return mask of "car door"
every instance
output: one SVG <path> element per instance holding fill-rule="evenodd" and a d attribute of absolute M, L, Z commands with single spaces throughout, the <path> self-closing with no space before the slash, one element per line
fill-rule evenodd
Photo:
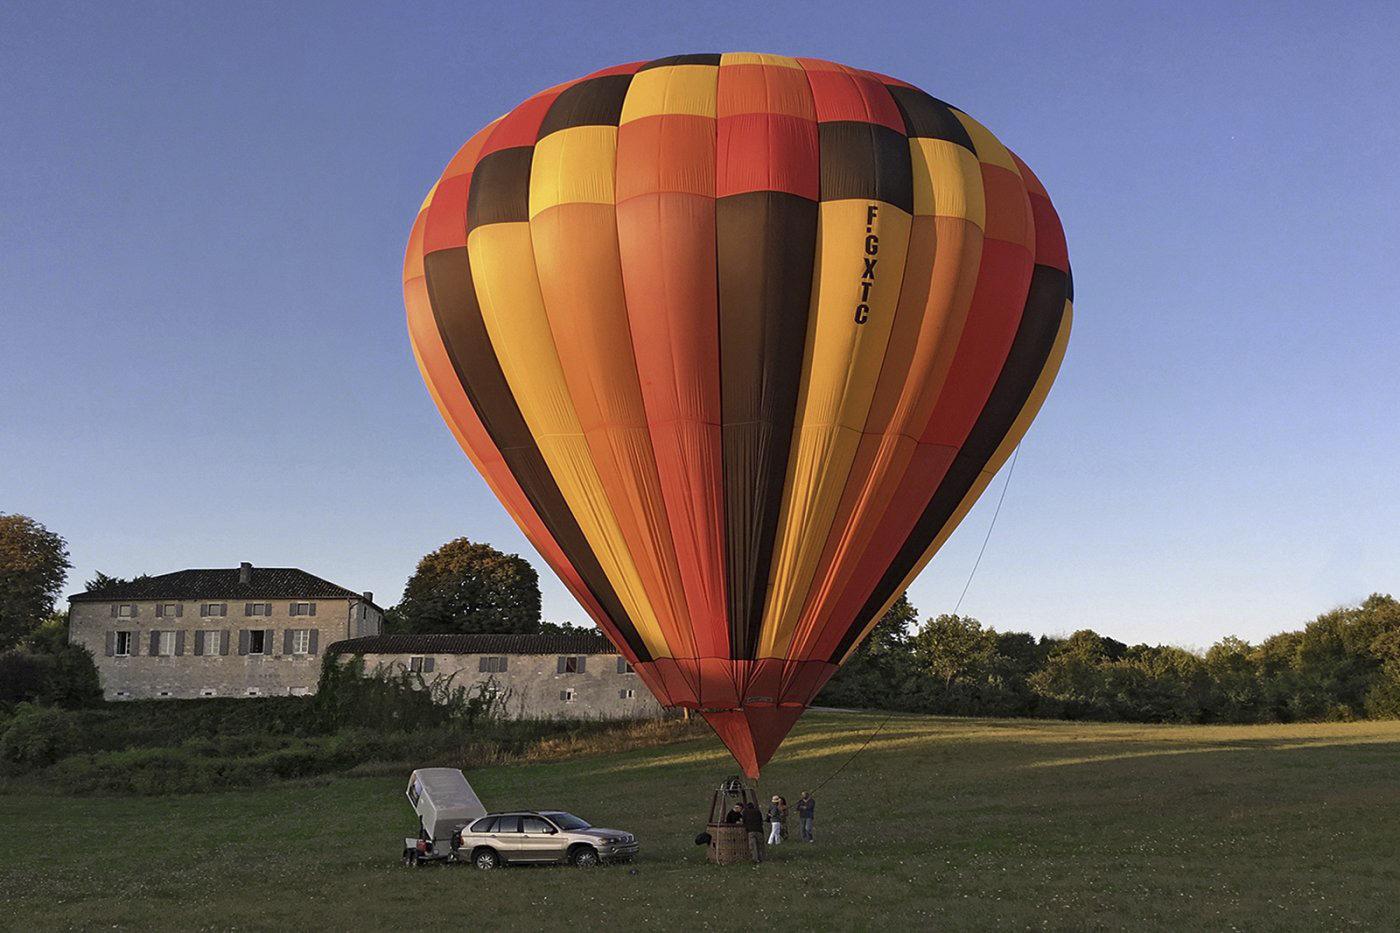
<path fill-rule="evenodd" d="M 531 861 L 554 861 L 562 858 L 564 848 L 561 834 L 546 820 L 537 816 L 524 816 L 521 818 L 522 830 L 521 837 L 523 841 L 522 848 L 529 852 Z"/>
<path fill-rule="evenodd" d="M 520 831 L 520 815 L 504 815 L 499 817 L 491 834 L 493 844 L 501 856 L 509 861 L 526 861 L 530 860 L 522 845 L 523 835 Z"/>

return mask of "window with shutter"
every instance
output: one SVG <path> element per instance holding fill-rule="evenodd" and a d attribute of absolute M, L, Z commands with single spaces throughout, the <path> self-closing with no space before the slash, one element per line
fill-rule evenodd
<path fill-rule="evenodd" d="M 435 671 L 435 658 L 431 657 L 426 657 L 424 659 L 423 672 L 428 673 Z"/>
<path fill-rule="evenodd" d="M 617 673 L 622 674 L 634 674 L 635 670 L 625 657 L 619 656 L 617 659 Z"/>

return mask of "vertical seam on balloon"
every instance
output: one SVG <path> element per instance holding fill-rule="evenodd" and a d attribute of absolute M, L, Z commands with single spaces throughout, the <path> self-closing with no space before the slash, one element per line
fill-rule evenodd
<path fill-rule="evenodd" d="M 821 619 L 813 618 L 804 626 L 803 619 L 808 603 L 812 598 L 817 572 L 820 568 L 821 555 L 833 535 L 844 534 L 844 529 L 838 532 L 835 519 L 839 516 L 833 513 L 833 520 L 823 540 L 822 549 L 817 556 L 818 565 L 814 569 L 813 583 L 809 585 L 803 596 L 788 649 L 788 662 L 795 662 L 797 654 L 810 650 L 812 635 L 819 625 Z M 896 332 L 897 320 L 908 279 L 909 266 L 916 213 L 911 201 L 910 208 L 910 242 L 906 247 L 899 289 L 894 296 L 893 313 L 897 318 L 891 325 L 890 338 L 881 357 L 880 370 L 875 379 L 875 393 L 879 390 L 890 351 L 890 347 Z M 878 88 L 877 93 L 885 94 L 891 105 L 898 111 L 891 93 L 883 83 L 872 81 L 868 82 Z M 861 433 L 861 440 L 869 434 L 871 409 L 867 409 L 865 420 Z M 906 120 L 900 119 L 904 124 L 904 145 L 907 151 L 910 144 L 909 127 Z M 873 110 L 862 89 L 861 98 L 866 107 L 868 118 L 874 118 Z M 909 169 L 909 188 L 912 197 L 914 168 L 911 154 Z M 869 131 L 873 150 L 875 141 L 874 123 L 872 119 Z M 849 473 L 842 485 L 841 495 L 844 496 L 851 479 Z M 851 520 L 861 514 L 854 510 L 847 518 L 847 526 L 851 525 Z M 856 78 L 848 72 L 847 76 L 853 85 L 860 86 Z M 937 241 L 935 238 L 935 252 L 929 262 L 936 262 Z M 856 465 L 853 459 L 852 468 Z"/>

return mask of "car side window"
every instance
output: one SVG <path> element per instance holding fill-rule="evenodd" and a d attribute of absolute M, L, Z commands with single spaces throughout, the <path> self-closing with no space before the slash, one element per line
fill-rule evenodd
<path fill-rule="evenodd" d="M 527 816 L 522 818 L 522 832 L 529 834 L 547 834 L 552 831 L 552 827 L 544 820 L 538 817 Z"/>
<path fill-rule="evenodd" d="M 489 816 L 475 822 L 470 828 L 470 832 L 475 833 L 488 833 L 492 832 L 498 818 L 493 816 Z"/>
<path fill-rule="evenodd" d="M 499 819 L 493 831 L 498 834 L 503 833 L 518 833 L 521 831 L 520 826 L 520 816 L 502 816 Z"/>

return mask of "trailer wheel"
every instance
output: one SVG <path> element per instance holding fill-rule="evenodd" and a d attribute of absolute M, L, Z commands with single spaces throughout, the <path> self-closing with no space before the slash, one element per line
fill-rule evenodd
<path fill-rule="evenodd" d="M 483 847 L 477 850 L 473 856 L 473 863 L 478 870 L 493 870 L 500 866 L 500 856 L 492 849 Z"/>

